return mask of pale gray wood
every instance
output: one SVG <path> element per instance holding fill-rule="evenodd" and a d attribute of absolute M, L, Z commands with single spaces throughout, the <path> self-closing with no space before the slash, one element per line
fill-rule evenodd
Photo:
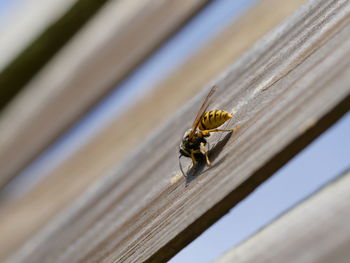
<path fill-rule="evenodd" d="M 102 178 L 77 200 L 24 245 L 8 262 L 140 262 L 144 261 L 157 262 L 166 260 L 204 230 L 256 187 L 349 109 L 350 88 L 348 84 L 350 79 L 350 61 L 346 59 L 350 54 L 350 3 L 346 1 L 313 0 L 279 27 L 265 37 L 251 50 L 216 80 L 208 84 L 205 90 L 177 112 L 149 138 L 145 138 L 144 142 L 121 164 L 112 169 L 108 175 Z M 208 88 L 215 83 L 220 87 L 212 107 L 225 109 L 237 113 L 228 126 L 239 124 L 242 128 L 227 139 L 225 147 L 217 148 L 218 158 L 212 158 L 216 166 L 206 169 L 186 183 L 179 173 L 177 148 L 184 129 L 189 126 Z M 225 136 L 217 135 L 210 139 L 212 145 Z"/>
<path fill-rule="evenodd" d="M 43 31 L 56 20 L 63 16 L 67 11 L 77 0 L 62 0 L 58 1 L 52 0 L 27 0 L 25 1 L 18 1 L 17 5 L 11 10 L 10 14 L 6 14 L 5 18 L 2 18 L 0 26 L 0 50 L 3 50 L 0 54 L 0 72 L 27 46 L 35 39 L 38 38 Z"/>
<path fill-rule="evenodd" d="M 112 122 L 102 126 L 101 131 L 58 166 L 51 167 L 50 173 L 43 175 L 43 171 L 39 171 L 35 176 L 44 177 L 33 189 L 33 184 L 21 183 L 21 188 L 11 191 L 9 186 L 2 194 L 0 210 L 0 249 L 9 255 L 21 246 L 25 241 L 36 233 L 86 190 L 98 178 L 103 176 L 125 158 L 156 129 L 215 76 L 231 65 L 233 61 L 254 45 L 255 42 L 283 21 L 306 1 L 304 0 L 289 0 L 287 4 L 278 0 L 264 0 L 258 2 L 238 19 L 234 21 L 218 35 L 207 43 L 175 71 L 159 83 L 150 92 L 116 118 Z M 274 11 L 273 15 L 268 12 L 273 5 Z"/>
<path fill-rule="evenodd" d="M 350 202 L 350 171 L 342 176 L 273 222 L 235 248 L 232 249 L 217 260 L 216 263 L 226 263 L 233 262 L 238 263 L 261 262 L 283 262 L 287 263 L 291 262 L 306 263 L 334 263 L 349 262 L 350 256 Z"/>
<path fill-rule="evenodd" d="M 191 1 L 179 0 L 175 1 L 163 0 L 154 0 L 140 1 L 136 0 L 122 1 L 113 0 L 105 4 L 101 9 L 47 65 L 30 82 L 25 88 L 4 110 L 0 116 L 0 165 L 1 169 L 0 188 L 11 179 L 66 129 L 124 78 L 188 19 L 208 1 L 198 0 Z"/>

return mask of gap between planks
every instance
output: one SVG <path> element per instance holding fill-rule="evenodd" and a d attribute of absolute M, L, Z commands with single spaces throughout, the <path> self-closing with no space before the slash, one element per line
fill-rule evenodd
<path fill-rule="evenodd" d="M 278 218 L 241 244 L 225 253 L 214 263 L 223 263 L 234 262 L 239 263 L 262 262 L 306 262 L 311 263 L 348 262 L 350 255 L 349 247 L 350 243 L 350 229 L 348 225 L 350 218 L 350 209 L 348 201 L 350 198 L 349 186 L 350 188 L 350 171 L 348 171 L 304 201 Z M 274 251 L 268 254 L 267 251 Z"/>
<path fill-rule="evenodd" d="M 216 39 L 201 50 L 181 68 L 159 85 L 155 92 L 124 115 L 122 119 L 118 119 L 109 126 L 105 127 L 103 131 L 86 146 L 79 150 L 76 154 L 55 170 L 35 188 L 14 202 L 3 202 L 0 211 L 2 220 L 0 226 L 2 234 L 0 238 L 1 248 L 9 254 L 13 248 L 21 246 L 29 237 L 33 235 L 68 206 L 97 178 L 104 175 L 118 163 L 162 122 L 172 114 L 201 87 L 230 64 L 236 58 L 259 38 L 280 22 L 300 5 L 303 1 L 297 0 L 289 1 L 287 5 L 278 0 L 265 0 L 260 2 L 226 29 Z M 162 111 L 154 110 L 155 101 L 166 101 L 162 106 Z M 137 113 L 142 112 L 147 116 L 147 122 L 143 121 L 143 116 Z M 269 14 L 270 6 L 274 6 L 274 15 Z M 188 122 L 182 125 L 186 126 L 192 117 L 193 113 L 187 116 Z M 183 134 L 176 134 L 177 139 Z M 137 125 L 140 129 L 132 129 Z M 174 95 L 173 89 L 178 90 Z M 120 123 L 125 123 L 121 128 Z M 17 234 L 13 235 L 14 230 Z"/>
<path fill-rule="evenodd" d="M 215 81 L 219 85 L 217 106 L 224 109 L 239 105 L 234 121 L 243 128 L 227 139 L 226 147 L 218 150 L 217 165 L 201 173 L 187 186 L 170 184 L 170 178 L 178 172 L 176 148 L 178 141 L 168 139 L 177 137 L 180 131 L 175 127 L 184 127 L 189 123 L 191 114 L 195 112 L 202 99 L 204 91 L 182 108 L 149 138 L 125 161 L 94 185 L 89 191 L 31 240 L 12 258 L 12 262 L 37 262 L 46 260 L 60 262 L 101 262 L 122 261 L 127 262 L 140 261 L 157 262 L 167 260 L 248 194 L 350 109 L 350 90 L 349 86 L 350 62 L 342 58 L 350 56 L 350 3 L 342 1 L 313 0 L 267 36 Z M 255 89 L 275 75 L 282 77 L 258 92 Z M 160 195 L 170 189 L 169 194 Z M 157 156 L 152 154 L 157 148 Z"/>
<path fill-rule="evenodd" d="M 36 76 L 30 76 L 31 80 L 21 93 L 13 99 L 0 116 L 0 129 L 2 133 L 0 140 L 0 165 L 1 169 L 0 184 L 0 189 L 13 178 L 27 165 L 52 143 L 65 131 L 140 64 L 199 10 L 209 2 L 201 0 L 187 1 L 152 0 L 142 1 L 135 0 L 125 1 L 115 1 L 109 1 L 73 38 L 56 54 Z M 77 12 L 76 16 L 82 15 Z"/>

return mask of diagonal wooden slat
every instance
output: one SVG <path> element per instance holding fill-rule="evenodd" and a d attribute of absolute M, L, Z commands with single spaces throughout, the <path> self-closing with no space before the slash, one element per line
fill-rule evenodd
<path fill-rule="evenodd" d="M 112 1 L 105 5 L 74 38 L 71 42 L 60 51 L 40 73 L 32 79 L 23 92 L 17 96 L 3 112 L 0 119 L 0 129 L 2 133 L 0 140 L 0 164 L 1 170 L 0 187 L 5 184 L 54 140 L 69 126 L 98 101 L 164 41 L 198 10 L 208 2 L 199 0 L 190 1 L 149 0 L 145 1 L 131 0 L 129 1 Z"/>
<path fill-rule="evenodd" d="M 0 49 L 6 51 L 1 53 L 0 60 L 0 111 L 18 94 L 33 77 L 74 35 L 108 0 L 66 0 L 53 2 L 49 1 L 34 0 L 19 2 L 21 6 L 13 16 L 1 33 L 0 42 Z"/>
<path fill-rule="evenodd" d="M 126 156 L 131 150 L 142 142 L 146 136 L 152 132 L 171 115 L 214 77 L 219 74 L 240 55 L 254 44 L 254 42 L 265 34 L 303 3 L 305 1 L 289 1 L 288 5 L 277 0 L 265 0 L 260 2 L 240 18 L 235 21 L 216 38 L 202 49 L 157 86 L 154 91 L 149 93 L 133 107 L 114 120 L 110 125 L 106 125 L 98 135 L 90 141 L 75 154 L 51 173 L 53 177 L 58 177 L 52 185 L 56 185 L 67 172 L 73 176 L 77 175 L 77 180 L 80 184 L 90 177 L 95 178 L 105 173 Z M 273 5 L 275 9 L 273 18 L 267 11 Z M 98 158 L 101 154 L 105 154 L 105 158 Z M 75 165 L 84 162 L 86 166 Z M 83 173 L 85 178 L 78 175 Z M 147 115 L 147 121 L 144 120 Z"/>
<path fill-rule="evenodd" d="M 210 43 L 172 75 L 159 85 L 154 92 L 110 125 L 106 126 L 101 133 L 94 138 L 66 162 L 58 167 L 36 187 L 16 202 L 2 203 L 0 210 L 2 220 L 0 226 L 2 235 L 0 237 L 1 246 L 8 254 L 11 247 L 19 246 L 29 237 L 45 225 L 51 219 L 80 195 L 88 186 L 118 163 L 137 145 L 141 142 L 161 123 L 171 115 L 202 86 L 225 68 L 246 49 L 252 46 L 254 42 L 296 9 L 303 1 L 297 0 L 289 1 L 288 5 L 278 0 L 265 0 L 260 2 L 243 16 L 232 24 Z M 273 16 L 267 12 L 273 5 L 275 11 Z M 165 102 L 160 106 L 155 108 L 155 102 Z M 13 231 L 17 231 L 17 235 L 13 236 Z M 143 116 L 147 114 L 147 122 Z M 176 135 L 176 140 L 182 135 Z M 144 115 L 139 115 L 141 111 Z"/>
<path fill-rule="evenodd" d="M 257 43 L 248 53 L 221 75 L 215 82 L 219 87 L 215 106 L 236 113 L 232 125 L 239 124 L 242 129 L 230 136 L 215 136 L 210 140 L 216 143 L 211 152 L 211 158 L 217 164 L 209 169 L 202 166 L 198 168 L 195 178 L 190 179 L 186 188 L 184 179 L 179 172 L 177 158 L 178 139 L 185 127 L 189 126 L 205 92 L 199 94 L 148 138 L 123 162 L 111 170 L 108 175 L 102 178 L 36 235 L 11 258 L 8 262 L 133 262 L 137 261 L 158 262 L 168 259 L 226 212 L 339 118 L 350 109 L 350 90 L 349 84 L 350 62 L 342 58 L 350 56 L 350 2 L 344 1 L 312 0 L 284 23 Z M 3 227 L 11 225 L 6 221 L 1 223 Z"/>
<path fill-rule="evenodd" d="M 123 120 L 117 119 L 112 125 L 108 127 L 86 147 L 84 147 L 66 163 L 61 166 L 49 177 L 18 201 L 4 205 L 0 211 L 2 220 L 0 225 L 2 234 L 0 238 L 3 242 L 1 246 L 9 253 L 9 247 L 19 244 L 44 225 L 64 207 L 71 203 L 87 186 L 125 157 L 127 153 L 148 135 L 160 123 L 211 78 L 226 67 L 242 52 L 249 47 L 260 37 L 283 19 L 304 1 L 289 1 L 287 5 L 277 0 L 265 0 L 260 2 L 241 18 L 230 26 L 216 39 L 190 60 L 172 76 L 162 83 L 152 95 L 123 116 Z M 163 104 L 161 113 L 154 108 L 155 102 L 159 102 L 161 97 L 167 103 Z M 138 133 L 133 130 L 132 136 L 127 136 L 134 125 L 139 125 L 140 129 Z M 147 123 L 142 119 L 138 112 L 143 112 L 148 115 Z M 267 12 L 273 4 L 275 12 L 273 17 Z M 118 123 L 125 123 L 122 127 Z M 13 231 L 18 233 L 15 237 Z M 176 88 L 177 92 L 171 92 Z M 213 61 L 207 64 L 206 61 Z"/>
<path fill-rule="evenodd" d="M 57 2 L 50 2 L 43 0 L 29 0 L 25 1 L 15 0 L 5 16 L 1 18 L 0 29 L 0 49 L 7 51 L 1 53 L 0 60 L 0 72 L 17 56 L 32 42 L 39 37 L 42 32 L 59 19 L 76 3 L 76 0 L 65 0 Z"/>
<path fill-rule="evenodd" d="M 348 225 L 350 218 L 350 209 L 348 201 L 350 198 L 350 173 L 349 171 L 335 181 L 328 185 L 288 212 L 280 217 L 253 236 L 235 248 L 229 251 L 215 262 L 219 263 L 238 262 L 236 263 L 263 262 L 306 262 L 311 263 L 344 262 L 348 262 L 350 255 L 349 247 L 350 243 L 350 229 Z"/>

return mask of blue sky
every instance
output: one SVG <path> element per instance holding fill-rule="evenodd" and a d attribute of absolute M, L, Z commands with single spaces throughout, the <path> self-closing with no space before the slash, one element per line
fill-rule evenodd
<path fill-rule="evenodd" d="M 350 167 L 350 113 L 347 113 L 344 117 L 318 138 L 244 200 L 231 210 L 227 215 L 222 218 L 189 245 L 177 254 L 170 262 L 173 263 L 211 262 L 217 258 L 223 253 L 241 242 L 285 211 L 301 201 L 315 191 L 338 176 L 340 174 Z"/>
<path fill-rule="evenodd" d="M 210 262 L 215 259 L 225 251 L 243 240 L 290 207 L 294 205 L 346 169 L 350 167 L 350 115 L 348 112 L 340 121 L 311 144 L 253 193 L 234 208 L 225 216 L 188 246 L 176 255 L 170 262 L 174 263 L 199 262 L 203 263 Z M 12 188 L 14 192 L 21 192 L 21 185 L 35 184 L 46 172 L 73 153 L 75 148 L 85 143 L 104 124 L 116 117 L 120 109 L 132 104 L 137 98 L 142 96 L 159 81 L 158 75 L 166 76 L 182 63 L 208 40 L 217 34 L 241 12 L 256 0 L 216 0 L 206 8 L 180 32 L 164 45 L 149 59 L 142 65 L 98 106 L 92 111 L 79 123 L 68 132 L 54 145 L 24 171 Z M 7 8 L 14 0 L 0 0 L 0 16 L 11 10 Z M 161 69 L 163 74 L 158 74 Z"/>
<path fill-rule="evenodd" d="M 172 72 L 172 70 L 182 63 L 199 48 L 216 35 L 245 9 L 257 0 L 241 0 L 237 1 L 223 0 L 217 0 L 207 6 L 179 32 L 171 39 L 166 43 L 151 57 L 131 74 L 131 76 L 124 81 L 105 99 L 83 118 L 80 122 L 67 132 L 64 136 L 37 159 L 30 164 L 12 184 L 8 189 L 12 195 L 21 194 L 25 194 L 24 189 L 29 189 L 30 185 L 34 186 L 44 176 L 52 169 L 74 153 L 79 147 L 85 143 L 107 123 L 116 118 L 122 111 L 131 106 L 136 100 L 142 96 L 160 80 L 159 76 L 165 77 Z"/>
<path fill-rule="evenodd" d="M 0 24 L 2 23 L 4 19 L 5 19 L 10 15 L 11 15 L 12 10 L 18 5 L 22 2 L 26 1 L 24 0 L 0 0 Z"/>

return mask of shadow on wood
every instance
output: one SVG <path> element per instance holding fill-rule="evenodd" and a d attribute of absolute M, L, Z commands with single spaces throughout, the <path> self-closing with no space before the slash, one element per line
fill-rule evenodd
<path fill-rule="evenodd" d="M 204 155 L 200 154 L 196 155 L 196 158 L 198 161 L 196 165 L 191 167 L 186 173 L 186 186 L 192 181 L 199 176 L 205 173 L 209 170 L 221 164 L 225 159 L 225 157 L 221 158 L 218 162 L 215 162 L 215 161 L 228 142 L 232 135 L 231 131 L 230 133 L 226 134 L 223 139 L 220 139 L 222 137 L 220 136 L 219 141 L 215 144 L 213 148 L 209 148 L 209 160 L 214 164 L 211 166 L 204 170 L 205 166 L 206 168 L 206 163 Z"/>

